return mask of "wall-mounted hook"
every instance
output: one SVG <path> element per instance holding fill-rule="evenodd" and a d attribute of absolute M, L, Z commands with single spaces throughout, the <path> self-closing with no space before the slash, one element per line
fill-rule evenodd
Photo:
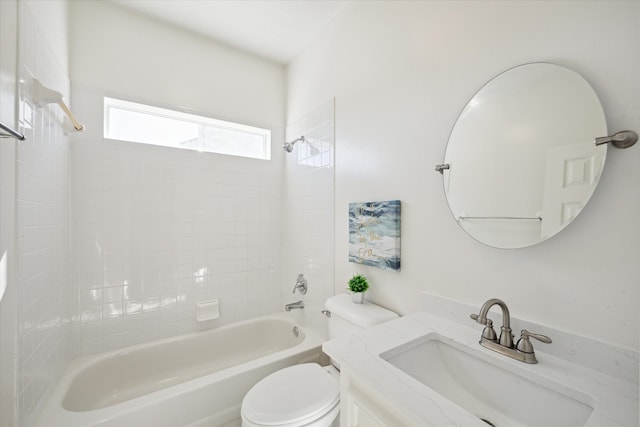
<path fill-rule="evenodd" d="M 635 131 L 628 130 L 618 132 L 611 136 L 601 137 L 597 137 L 594 142 L 596 146 L 605 144 L 610 143 L 617 148 L 627 148 L 632 146 L 636 143 L 638 139 L 638 135 Z"/>
<path fill-rule="evenodd" d="M 84 126 L 79 122 L 66 104 L 63 96 L 61 93 L 43 86 L 37 79 L 33 79 L 34 93 L 34 99 L 36 104 L 41 108 L 48 104 L 54 103 L 58 104 L 65 114 L 68 117 L 72 124 L 74 129 L 79 132 L 84 131 Z"/>

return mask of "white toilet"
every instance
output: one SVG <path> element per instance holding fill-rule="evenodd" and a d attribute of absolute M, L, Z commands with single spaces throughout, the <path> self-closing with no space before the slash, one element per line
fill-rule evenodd
<path fill-rule="evenodd" d="M 315 363 L 306 363 L 285 368 L 267 376 L 250 389 L 242 402 L 241 415 L 243 427 L 302 427 L 326 427 L 339 425 L 339 371 L 333 366 L 322 367 Z M 324 305 L 327 311 L 329 339 L 350 334 L 375 325 L 397 318 L 397 314 L 369 302 L 362 304 L 353 303 L 349 294 L 340 294 L 328 299 Z"/>

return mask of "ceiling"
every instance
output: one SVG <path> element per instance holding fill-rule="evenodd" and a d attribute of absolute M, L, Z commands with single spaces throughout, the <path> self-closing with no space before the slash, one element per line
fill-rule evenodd
<path fill-rule="evenodd" d="M 173 25 L 268 59 L 284 64 L 288 63 L 296 57 L 312 39 L 318 33 L 337 15 L 347 2 L 346 0 L 109 0 L 112 2 Z"/>

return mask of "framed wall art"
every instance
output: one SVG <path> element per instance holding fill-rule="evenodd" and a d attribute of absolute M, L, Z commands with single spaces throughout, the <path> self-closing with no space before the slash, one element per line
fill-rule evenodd
<path fill-rule="evenodd" d="M 400 270 L 400 259 L 401 204 L 399 199 L 389 201 L 369 202 L 349 203 L 349 261 L 369 266 L 385 269 Z"/>

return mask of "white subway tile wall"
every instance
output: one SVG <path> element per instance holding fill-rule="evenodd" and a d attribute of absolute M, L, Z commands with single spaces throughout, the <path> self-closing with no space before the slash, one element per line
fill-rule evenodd
<path fill-rule="evenodd" d="M 285 209 L 286 213 L 285 240 L 286 255 L 285 260 L 286 278 L 284 289 L 288 302 L 304 298 L 305 306 L 303 315 L 306 322 L 317 331 L 326 335 L 326 320 L 320 313 L 326 299 L 334 294 L 334 146 L 334 98 L 291 123 L 287 129 L 287 140 L 291 141 L 303 134 L 308 142 L 295 144 L 293 153 L 287 155 L 286 168 Z M 308 280 L 309 290 L 305 296 L 290 294 L 298 273 L 303 273 Z"/>
<path fill-rule="evenodd" d="M 95 130 L 72 140 L 72 165 L 71 169 L 72 281 L 76 293 L 74 304 L 77 310 L 74 339 L 74 355 L 80 356 L 119 348 L 181 333 L 191 332 L 282 310 L 283 256 L 283 172 L 268 161 L 106 140 Z M 216 320 L 196 323 L 195 302 L 208 299 L 220 299 L 220 317 Z M 81 88 L 76 93 L 83 111 L 93 118 L 101 118 L 102 98 Z"/>
<path fill-rule="evenodd" d="M 34 76 L 44 85 L 65 94 L 69 94 L 69 81 L 40 31 L 28 6 L 19 1 L 18 72 L 21 80 L 20 89 L 19 117 L 27 140 L 18 144 L 17 159 L 16 206 L 18 264 L 18 297 L 17 424 L 23 426 L 32 425 L 42 402 L 65 368 L 71 357 L 70 310 L 71 289 L 69 285 L 69 141 L 63 130 L 63 112 L 55 103 L 40 108 L 34 105 L 32 83 Z"/>

